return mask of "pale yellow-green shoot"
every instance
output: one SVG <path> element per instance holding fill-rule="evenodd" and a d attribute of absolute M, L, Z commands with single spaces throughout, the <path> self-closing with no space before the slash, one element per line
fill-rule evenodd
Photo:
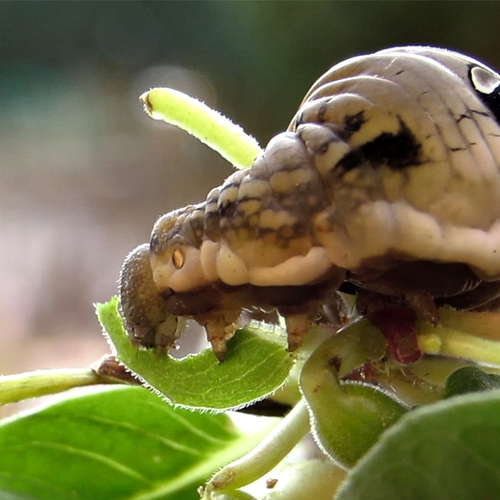
<path fill-rule="evenodd" d="M 161 120 L 174 125 L 186 131 L 216 151 L 237 168 L 248 168 L 262 151 L 256 140 L 245 133 L 241 127 L 233 123 L 227 118 L 203 103 L 181 92 L 168 88 L 155 88 L 139 96 L 140 100 L 144 103 L 146 112 L 154 119 Z"/>

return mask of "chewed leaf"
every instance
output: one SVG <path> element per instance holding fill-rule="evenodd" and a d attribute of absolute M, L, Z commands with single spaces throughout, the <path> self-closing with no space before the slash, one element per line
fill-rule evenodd
<path fill-rule="evenodd" d="M 220 364 L 212 350 L 208 349 L 196 355 L 191 355 L 179 360 L 165 354 L 159 356 L 154 350 L 141 350 L 133 346 L 124 330 L 117 308 L 118 300 L 114 297 L 109 303 L 97 305 L 98 316 L 116 351 L 117 358 L 154 389 L 162 394 L 173 404 L 185 407 L 221 411 L 242 407 L 263 398 L 277 390 L 285 381 L 293 364 L 293 358 L 286 350 L 286 337 L 277 330 L 267 332 L 248 327 L 238 331 L 228 344 L 227 360 Z"/>
<path fill-rule="evenodd" d="M 18 416 L 0 423 L 0 499 L 59 500 L 77 499 L 84 500 L 122 500 L 126 499 L 145 500 L 195 500 L 200 497 L 195 491 L 214 471 L 251 448 L 262 438 L 262 433 L 243 437 L 226 415 L 213 415 L 173 408 L 141 387 L 114 387 L 67 399 L 23 416 Z"/>

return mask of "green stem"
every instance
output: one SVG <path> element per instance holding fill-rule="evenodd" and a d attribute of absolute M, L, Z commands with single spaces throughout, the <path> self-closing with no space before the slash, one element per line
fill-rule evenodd
<path fill-rule="evenodd" d="M 165 121 L 186 131 L 216 151 L 237 168 L 246 168 L 250 166 L 258 155 L 262 152 L 256 140 L 245 133 L 243 129 L 216 111 L 210 108 L 203 103 L 178 91 L 168 88 L 155 88 L 140 96 L 140 100 L 144 103 L 146 111 L 152 118 Z"/>
<path fill-rule="evenodd" d="M 119 382 L 115 379 L 99 375 L 93 370 L 88 368 L 86 369 L 66 369 L 44 370 L 5 376 L 0 377 L 0 405 L 8 404 L 31 398 L 54 394 L 65 391 L 72 388 L 100 384 L 115 384 Z"/>
<path fill-rule="evenodd" d="M 481 363 L 491 364 L 500 366 L 500 342 L 487 339 L 465 332 L 443 327 L 439 325 L 435 326 L 427 322 L 422 322 L 417 326 L 419 347 L 423 353 L 434 355 L 457 357 Z"/>
<path fill-rule="evenodd" d="M 207 485 L 206 494 L 210 498 L 211 491 L 220 490 L 233 490 L 246 485 L 258 479 L 275 467 L 296 445 L 310 430 L 308 413 L 305 403 L 302 399 L 290 412 L 264 439 L 259 445 L 243 457 L 228 465 L 214 475 Z"/>

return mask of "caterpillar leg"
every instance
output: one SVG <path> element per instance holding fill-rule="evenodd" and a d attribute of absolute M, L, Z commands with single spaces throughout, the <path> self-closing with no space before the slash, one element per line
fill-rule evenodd
<path fill-rule="evenodd" d="M 237 329 L 237 321 L 240 315 L 240 311 L 230 311 L 219 314 L 221 315 L 204 320 L 201 316 L 195 318 L 206 330 L 207 338 L 211 344 L 214 352 L 217 358 L 220 362 L 224 361 L 227 349 L 227 341 L 233 337 Z"/>
<path fill-rule="evenodd" d="M 422 316 L 425 320 L 429 321 L 435 325 L 439 324 L 439 316 L 438 307 L 436 306 L 434 298 L 428 294 L 419 294 L 411 293 L 409 294 L 405 294 L 404 297 L 406 301 L 414 310 L 418 314 Z"/>
<path fill-rule="evenodd" d="M 286 308 L 279 308 L 278 311 L 284 317 L 287 331 L 288 341 L 288 349 L 291 353 L 301 346 L 305 336 L 309 329 L 315 316 L 316 309 L 314 306 L 306 309 L 302 308 L 299 311 L 291 307 L 291 311 Z"/>

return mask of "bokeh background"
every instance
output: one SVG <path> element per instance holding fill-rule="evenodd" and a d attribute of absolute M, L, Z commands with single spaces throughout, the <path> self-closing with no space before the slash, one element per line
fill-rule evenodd
<path fill-rule="evenodd" d="M 232 171 L 226 162 L 192 138 L 170 126 L 150 120 L 143 112 L 137 96 L 154 86 L 171 86 L 201 99 L 233 119 L 265 145 L 273 135 L 285 129 L 307 89 L 332 64 L 354 55 L 400 44 L 428 44 L 448 47 L 469 53 L 500 69 L 500 2 L 354 2 L 224 2 L 5 2 L 0 2 L 0 372 L 11 373 L 38 368 L 84 366 L 109 351 L 94 315 L 93 303 L 105 301 L 116 292 L 116 282 L 122 260 L 131 248 L 148 240 L 153 223 L 163 212 L 200 200 Z"/>

